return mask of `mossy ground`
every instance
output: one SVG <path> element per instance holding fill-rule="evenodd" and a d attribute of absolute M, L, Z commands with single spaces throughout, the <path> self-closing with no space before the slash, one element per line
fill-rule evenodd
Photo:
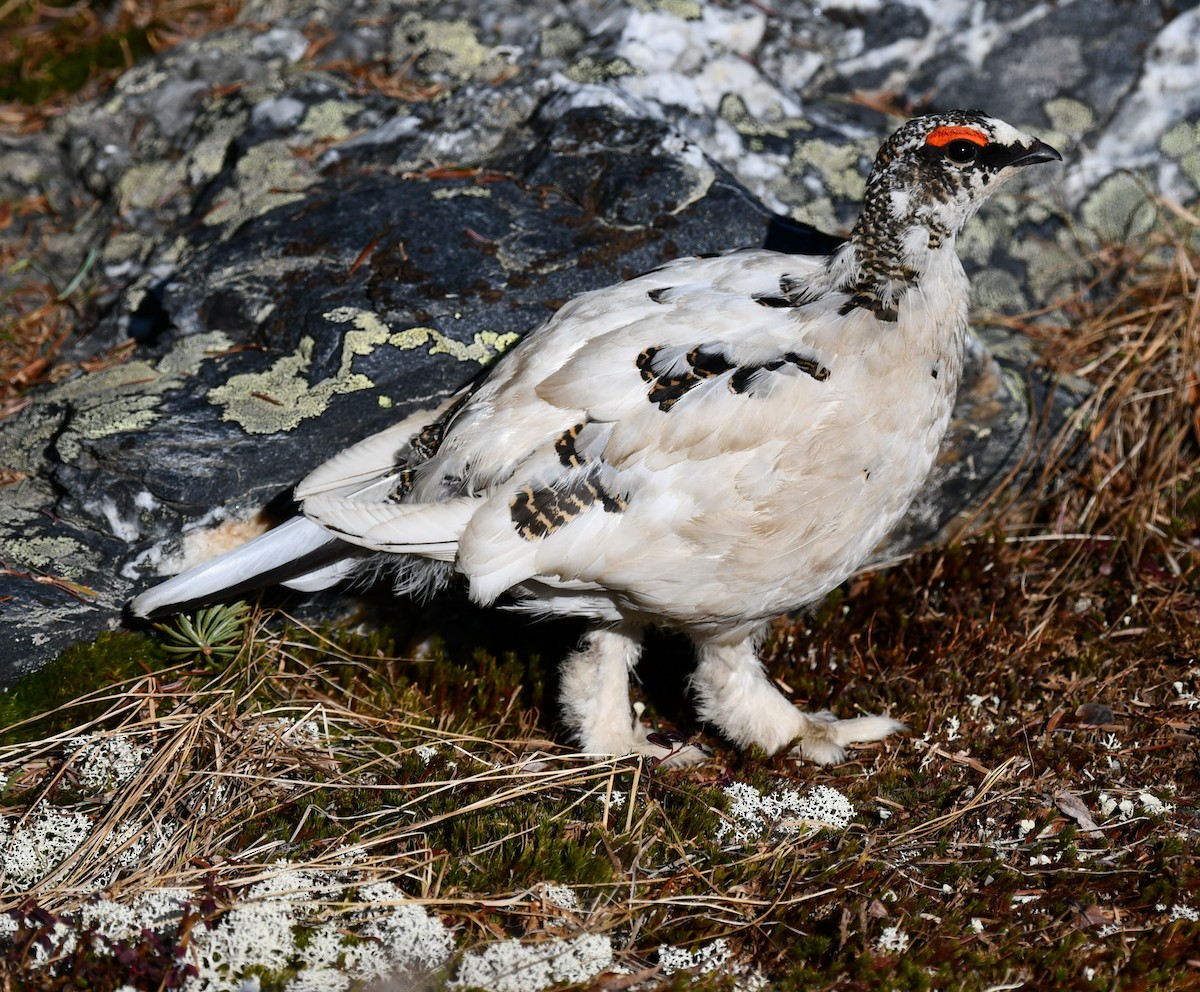
<path fill-rule="evenodd" d="M 206 0 L 129 3 L 108 2 L 82 3 L 13 1 L 0 8 L 0 104 L 12 102 L 31 106 L 40 105 L 97 84 L 198 29 L 210 29 L 231 15 L 232 5 Z"/>

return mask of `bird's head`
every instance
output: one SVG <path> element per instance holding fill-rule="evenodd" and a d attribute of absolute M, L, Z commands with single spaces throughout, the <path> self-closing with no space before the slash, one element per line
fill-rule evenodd
<path fill-rule="evenodd" d="M 867 185 L 863 214 L 867 225 L 902 226 L 918 223 L 938 237 L 952 239 L 994 189 L 1028 165 L 1061 159 L 1060 153 L 1044 142 L 982 112 L 957 110 L 915 118 L 902 125 L 881 147 Z"/>

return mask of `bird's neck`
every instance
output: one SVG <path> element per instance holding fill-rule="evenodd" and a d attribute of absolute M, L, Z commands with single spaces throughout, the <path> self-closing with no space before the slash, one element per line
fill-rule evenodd
<path fill-rule="evenodd" d="M 872 310 L 884 320 L 893 319 L 898 305 L 906 293 L 938 266 L 947 256 L 955 254 L 955 230 L 927 205 L 922 209 L 914 209 L 905 193 L 869 196 L 847 244 L 830 261 L 832 288 L 850 295 L 852 305 Z"/>

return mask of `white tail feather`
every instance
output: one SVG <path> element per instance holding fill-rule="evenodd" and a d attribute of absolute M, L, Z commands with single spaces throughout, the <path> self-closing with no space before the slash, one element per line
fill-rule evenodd
<path fill-rule="evenodd" d="M 302 592 L 314 592 L 329 588 L 354 574 L 360 567 L 361 563 L 359 559 L 350 557 L 283 581 L 281 584 L 288 588 Z"/>
<path fill-rule="evenodd" d="M 333 495 L 320 495 L 305 499 L 302 508 L 305 515 L 331 531 L 342 540 L 371 550 L 415 554 L 439 560 L 454 560 L 460 535 L 482 500 L 476 497 L 461 497 L 443 502 L 415 504 L 391 503 L 351 499 Z"/>
<path fill-rule="evenodd" d="M 221 593 L 271 571 L 282 568 L 329 544 L 336 538 L 317 524 L 302 517 L 296 517 L 277 527 L 224 554 L 187 571 L 142 593 L 131 601 L 129 607 L 134 615 L 144 617 L 160 612 L 174 605 L 201 600 L 219 598 Z"/>

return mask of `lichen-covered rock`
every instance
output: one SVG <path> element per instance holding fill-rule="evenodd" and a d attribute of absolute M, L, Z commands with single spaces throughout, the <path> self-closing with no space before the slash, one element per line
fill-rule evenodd
<path fill-rule="evenodd" d="M 1184 84 L 1200 34 L 1197 12 L 1128 14 L 1119 0 L 1005 6 L 857 0 L 765 12 L 761 5 L 678 2 L 604 5 L 443 2 L 436 7 L 248 2 L 238 24 L 133 67 L 104 99 L 75 107 L 43 134 L 0 137 L 0 198 L 48 188 L 62 205 L 62 224 L 33 231 L 18 218 L 2 237 L 25 238 L 60 286 L 85 269 L 100 281 L 106 306 L 99 322 L 64 353 L 89 369 L 34 394 L 28 407 L 0 421 L 0 463 L 22 479 L 0 491 L 0 681 L 10 681 L 75 640 L 119 623 L 127 594 L 181 552 L 176 535 L 286 504 L 289 487 L 312 466 L 351 440 L 457 388 L 570 295 L 638 273 L 676 255 L 766 243 L 783 250 L 824 251 L 834 242 L 804 225 L 837 231 L 852 219 L 871 154 L 892 123 L 878 106 L 974 103 L 1065 146 L 1068 178 L 1058 187 L 1024 185 L 1000 197 L 961 241 L 979 305 L 986 310 L 1046 303 L 1086 271 L 1088 239 L 1137 228 L 1153 208 L 1143 178 L 1183 202 L 1195 196 L 1197 90 Z M 1030 445 L 1026 382 L 1043 391 L 1019 340 L 991 336 L 973 347 L 956 424 L 934 483 L 885 554 L 929 539 L 1002 480 Z M 1036 46 L 1050 46 L 1062 60 L 1030 59 Z M 1117 166 L 1141 169 L 1143 180 L 1114 175 Z"/>

